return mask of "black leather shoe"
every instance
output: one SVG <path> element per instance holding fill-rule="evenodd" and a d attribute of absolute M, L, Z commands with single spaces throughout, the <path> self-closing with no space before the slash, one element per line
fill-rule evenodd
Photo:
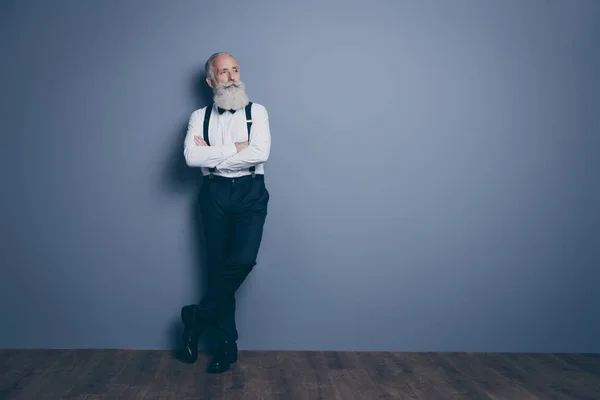
<path fill-rule="evenodd" d="M 226 371 L 230 369 L 231 364 L 235 363 L 238 359 L 238 352 L 237 343 L 234 341 L 224 341 L 219 343 L 218 347 L 207 369 L 207 373 L 221 373 Z"/>
<path fill-rule="evenodd" d="M 186 362 L 193 363 L 198 359 L 198 329 L 196 319 L 196 313 L 197 305 L 188 305 L 181 308 L 181 318 L 184 325 L 184 331 L 182 339 L 183 341 L 183 357 Z"/>

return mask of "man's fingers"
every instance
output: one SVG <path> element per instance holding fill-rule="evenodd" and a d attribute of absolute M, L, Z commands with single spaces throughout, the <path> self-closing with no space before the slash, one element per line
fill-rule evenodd
<path fill-rule="evenodd" d="M 200 136 L 196 136 L 195 135 L 194 140 L 196 144 L 196 145 L 203 146 L 207 146 L 206 142 Z"/>

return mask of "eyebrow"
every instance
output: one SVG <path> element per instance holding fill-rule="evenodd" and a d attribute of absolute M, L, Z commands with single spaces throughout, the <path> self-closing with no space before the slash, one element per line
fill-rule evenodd
<path fill-rule="evenodd" d="M 224 67 L 226 68 L 222 68 L 218 70 L 220 72 L 225 71 L 229 69 L 228 67 Z M 235 65 L 231 68 L 234 69 L 239 69 L 239 66 Z"/>

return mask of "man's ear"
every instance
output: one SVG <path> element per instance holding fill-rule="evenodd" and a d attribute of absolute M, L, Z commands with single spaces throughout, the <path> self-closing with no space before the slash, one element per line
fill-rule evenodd
<path fill-rule="evenodd" d="M 210 88 L 214 88 L 212 81 L 213 80 L 209 77 L 206 77 L 206 81 Z"/>

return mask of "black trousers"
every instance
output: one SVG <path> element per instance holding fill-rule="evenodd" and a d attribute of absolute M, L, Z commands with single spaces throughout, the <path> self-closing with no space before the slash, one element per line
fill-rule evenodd
<path fill-rule="evenodd" d="M 254 178 L 250 175 L 237 178 L 225 178 L 214 175 L 212 179 L 205 177 L 200 193 L 199 204 L 202 216 L 207 247 L 207 289 L 197 308 L 197 319 L 202 324 L 209 324 L 216 329 L 218 339 L 234 341 L 239 340 L 235 320 L 236 299 L 235 293 L 255 266 L 263 234 L 263 229 L 267 214 L 267 207 L 270 197 L 262 174 L 256 174 Z"/>

